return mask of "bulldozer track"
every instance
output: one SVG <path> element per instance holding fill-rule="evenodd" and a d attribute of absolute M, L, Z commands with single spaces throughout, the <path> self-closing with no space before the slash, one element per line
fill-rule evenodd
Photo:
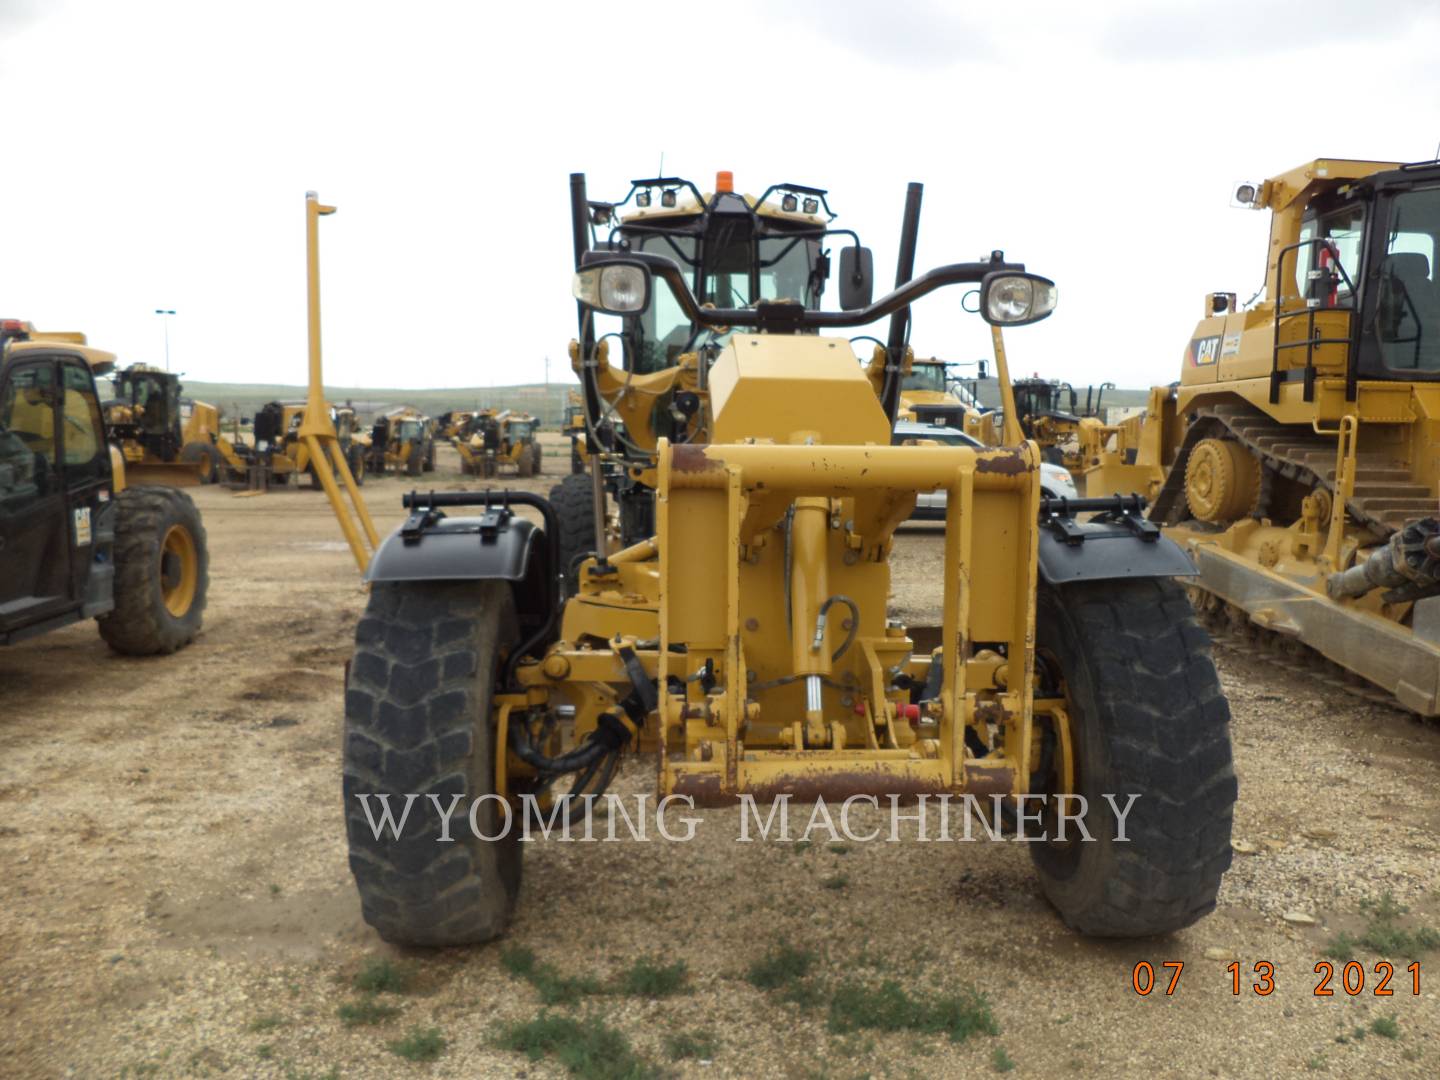
<path fill-rule="evenodd" d="M 1276 475 L 1334 494 L 1336 445 L 1334 436 L 1322 435 L 1305 426 L 1281 424 L 1254 407 L 1242 404 L 1222 404 L 1198 411 L 1151 512 L 1151 519 L 1171 526 L 1185 520 L 1187 510 L 1184 495 L 1186 467 L 1192 447 L 1202 438 L 1225 434 L 1243 444 L 1263 465 L 1260 504 L 1254 516 L 1264 516 L 1272 479 Z M 1347 512 L 1383 540 L 1410 520 L 1435 515 L 1435 499 L 1427 486 L 1414 483 L 1404 465 L 1381 453 L 1363 452 L 1357 453 L 1354 493 L 1346 503 Z"/>

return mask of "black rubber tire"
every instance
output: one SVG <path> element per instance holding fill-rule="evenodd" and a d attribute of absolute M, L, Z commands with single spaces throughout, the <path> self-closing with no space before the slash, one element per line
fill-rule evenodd
<path fill-rule="evenodd" d="M 531 454 L 533 465 L 533 475 L 538 476 L 543 474 L 543 452 L 538 441 L 531 444 Z"/>
<path fill-rule="evenodd" d="M 586 473 L 566 475 L 561 482 L 550 489 L 549 499 L 555 511 L 559 525 L 560 567 L 564 570 L 566 595 L 573 595 L 578 587 L 578 575 L 575 564 L 581 554 L 596 550 L 594 523 L 594 507 L 591 477 Z"/>
<path fill-rule="evenodd" d="M 433 472 L 435 468 L 435 448 L 432 441 L 427 448 L 423 465 L 423 471 L 428 472 Z"/>
<path fill-rule="evenodd" d="M 222 457 L 217 447 L 208 443 L 194 442 L 186 445 L 181 451 L 180 460 L 185 463 L 205 464 L 200 473 L 200 484 L 213 484 L 219 481 L 222 468 Z"/>
<path fill-rule="evenodd" d="M 1230 865 L 1232 821 L 1238 786 L 1232 763 L 1228 707 L 1213 664 L 1209 637 L 1199 624 L 1182 586 L 1172 579 L 1132 579 L 1040 587 L 1037 610 L 1037 649 L 1056 663 L 1067 687 L 1078 774 L 1077 791 L 1089 801 L 1084 824 L 1095 842 L 1031 843 L 1031 853 L 1047 896 L 1067 924 L 1084 935 L 1127 938 L 1160 935 L 1188 927 L 1213 909 L 1223 874 Z M 1115 814 L 1102 796 L 1109 792 L 1123 809 L 1127 796 L 1137 794 L 1125 823 L 1127 842 L 1116 842 Z"/>
<path fill-rule="evenodd" d="M 418 446 L 412 446 L 405 462 L 405 472 L 407 476 L 414 477 L 421 475 L 423 467 L 423 457 L 419 450 Z"/>
<path fill-rule="evenodd" d="M 376 583 L 358 629 L 345 700 L 343 788 L 350 865 L 360 894 L 364 918 L 385 940 L 396 944 L 437 947 L 484 942 L 506 929 L 520 887 L 522 855 L 518 820 L 504 839 L 484 841 L 472 833 L 468 816 L 473 801 L 494 792 L 495 731 L 490 708 L 499 654 L 518 638 L 511 589 L 505 582 L 459 583 Z M 407 794 L 418 794 L 398 838 L 383 828 L 377 840 L 357 794 L 388 794 L 397 822 Z M 480 832 L 497 836 L 503 823 L 494 799 L 486 799 L 475 817 Z M 441 815 L 426 795 L 433 792 L 444 809 L 459 795 L 451 821 L 451 843 L 441 842 Z"/>
<path fill-rule="evenodd" d="M 579 440 L 572 438 L 571 443 L 571 474 L 581 473 L 586 470 L 586 464 L 580 449 L 581 444 Z"/>
<path fill-rule="evenodd" d="M 162 487 L 135 487 L 116 494 L 116 516 L 114 610 L 98 619 L 100 635 L 114 650 L 127 655 L 171 654 L 190 643 L 201 630 L 208 589 L 208 547 L 200 514 L 189 496 L 177 489 Z M 185 527 L 193 540 L 198 564 L 195 594 L 187 611 L 178 617 L 166 608 L 163 597 L 162 541 L 173 526 Z"/>

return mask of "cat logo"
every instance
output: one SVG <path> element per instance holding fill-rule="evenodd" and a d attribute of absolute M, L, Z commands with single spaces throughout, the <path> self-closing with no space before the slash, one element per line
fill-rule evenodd
<path fill-rule="evenodd" d="M 1190 358 L 1193 365 L 1198 366 L 1212 365 L 1217 362 L 1220 353 L 1221 337 L 1219 335 L 1192 340 L 1190 350 Z"/>

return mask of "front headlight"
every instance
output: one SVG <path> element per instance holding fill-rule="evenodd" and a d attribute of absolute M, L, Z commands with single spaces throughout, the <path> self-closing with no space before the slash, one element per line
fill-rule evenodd
<path fill-rule="evenodd" d="M 983 288 L 984 296 L 982 311 L 987 322 L 997 325 L 1021 325 L 1038 321 L 1048 316 L 1055 308 L 1058 297 L 1056 285 L 1051 281 L 1034 274 L 995 274 L 986 280 Z"/>
<path fill-rule="evenodd" d="M 648 306 L 650 276 L 644 267 L 632 264 L 613 264 L 590 267 L 577 272 L 573 278 L 572 293 L 576 299 L 588 306 L 607 313 L 622 315 L 639 313 Z"/>

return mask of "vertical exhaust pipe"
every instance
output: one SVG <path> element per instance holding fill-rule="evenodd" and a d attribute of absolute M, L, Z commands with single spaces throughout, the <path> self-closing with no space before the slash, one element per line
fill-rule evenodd
<path fill-rule="evenodd" d="M 597 562 L 602 567 L 606 566 L 606 535 L 607 499 L 600 453 L 602 448 L 596 436 L 596 430 L 602 415 L 598 386 L 593 366 L 595 349 L 593 319 L 585 306 L 577 301 L 579 329 L 578 338 L 582 366 L 581 379 L 586 415 L 586 445 L 590 465 L 592 489 L 592 521 Z M 573 249 L 576 271 L 580 269 L 585 255 L 590 249 L 590 217 L 585 173 L 571 173 L 570 180 Z M 554 573 L 566 573 L 569 567 L 551 568 Z"/>
<path fill-rule="evenodd" d="M 886 373 L 881 402 L 891 427 L 895 424 L 902 381 L 901 373 L 910 319 L 909 305 L 892 314 L 887 344 Z M 911 280 L 913 275 L 923 189 L 923 184 L 912 182 L 908 185 L 902 223 L 895 282 L 897 288 Z"/>

